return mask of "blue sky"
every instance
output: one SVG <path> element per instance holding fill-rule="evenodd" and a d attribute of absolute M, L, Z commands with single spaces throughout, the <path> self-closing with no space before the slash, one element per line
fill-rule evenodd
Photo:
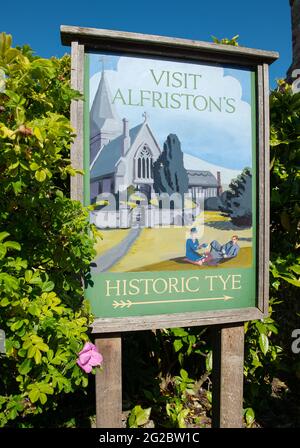
<path fill-rule="evenodd" d="M 253 0 L 249 1 L 233 0 L 217 0 L 213 1 L 193 0 L 184 2 L 176 0 L 151 0 L 151 2 L 143 2 L 135 0 L 114 0 L 110 2 L 99 0 L 54 0 L 47 2 L 32 0 L 23 1 L 15 0 L 1 2 L 0 15 L 0 31 L 4 31 L 13 35 L 14 43 L 20 45 L 27 43 L 40 55 L 45 57 L 62 55 L 70 49 L 61 45 L 59 28 L 61 24 L 113 29 L 171 36 L 210 41 L 212 35 L 219 37 L 231 37 L 237 34 L 241 35 L 239 41 L 241 45 L 245 46 L 280 51 L 281 59 L 271 66 L 271 81 L 273 85 L 276 78 L 283 77 L 291 61 L 291 37 L 289 0 Z"/>

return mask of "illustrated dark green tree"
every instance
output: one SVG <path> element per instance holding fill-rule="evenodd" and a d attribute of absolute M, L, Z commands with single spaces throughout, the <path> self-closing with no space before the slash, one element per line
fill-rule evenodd
<path fill-rule="evenodd" d="M 176 134 L 169 134 L 164 144 L 162 153 L 154 163 L 153 166 L 154 188 L 155 192 L 159 194 L 164 193 L 171 195 L 174 193 L 179 193 L 183 196 L 188 190 L 188 177 L 183 161 L 183 153 L 181 149 L 181 144 Z"/>
<path fill-rule="evenodd" d="M 245 168 L 239 176 L 235 179 L 233 179 L 229 186 L 229 190 L 224 192 L 221 197 L 221 205 L 218 207 L 221 211 L 226 213 L 230 216 L 231 220 L 235 225 L 240 226 L 252 226 L 252 174 L 250 168 Z"/>

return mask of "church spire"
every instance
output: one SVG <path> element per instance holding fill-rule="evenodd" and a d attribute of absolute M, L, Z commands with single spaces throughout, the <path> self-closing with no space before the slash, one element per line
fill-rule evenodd
<path fill-rule="evenodd" d="M 103 68 L 100 81 L 95 95 L 90 113 L 90 127 L 91 163 L 94 159 L 94 158 L 103 145 L 105 145 L 123 133 L 123 129 L 122 122 L 118 116 L 115 106 L 112 102 L 112 96 L 107 79 L 107 75 L 104 69 L 104 64 L 102 61 Z"/>
<path fill-rule="evenodd" d="M 117 114 L 114 104 L 112 104 L 112 98 L 109 86 L 106 77 L 105 71 L 102 71 L 100 82 L 93 102 L 90 115 L 91 125 L 91 138 L 95 137 L 100 131 L 105 132 L 113 132 L 117 129 L 122 129 L 121 122 Z"/>

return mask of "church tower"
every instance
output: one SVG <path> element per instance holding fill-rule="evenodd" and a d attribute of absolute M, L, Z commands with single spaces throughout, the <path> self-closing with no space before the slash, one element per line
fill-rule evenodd
<path fill-rule="evenodd" d="M 296 69 L 300 69 L 300 0 L 290 0 L 291 11 L 292 27 L 292 33 L 293 55 L 293 59 L 292 64 L 288 71 L 288 78 L 291 79 L 292 72 Z"/>
<path fill-rule="evenodd" d="M 117 114 L 114 104 L 112 104 L 112 97 L 106 77 L 105 71 L 103 68 L 100 81 L 92 106 L 90 114 L 90 163 L 93 162 L 96 155 L 102 146 L 105 145 L 123 133 L 123 124 Z"/>

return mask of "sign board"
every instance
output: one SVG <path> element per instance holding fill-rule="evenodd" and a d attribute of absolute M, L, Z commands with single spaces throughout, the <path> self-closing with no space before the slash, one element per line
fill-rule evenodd
<path fill-rule="evenodd" d="M 269 191 L 268 128 L 268 65 L 278 57 L 278 53 L 162 37 L 62 26 L 62 43 L 72 45 L 72 86 L 83 92 L 86 100 L 72 103 L 71 118 L 78 135 L 72 149 L 72 162 L 78 168 L 84 168 L 84 178 L 72 179 L 72 196 L 94 206 L 89 217 L 102 234 L 96 245 L 96 257 L 91 267 L 91 277 L 85 291 L 95 317 L 94 332 L 105 332 L 237 322 L 265 317 L 268 310 L 268 197 Z"/>

